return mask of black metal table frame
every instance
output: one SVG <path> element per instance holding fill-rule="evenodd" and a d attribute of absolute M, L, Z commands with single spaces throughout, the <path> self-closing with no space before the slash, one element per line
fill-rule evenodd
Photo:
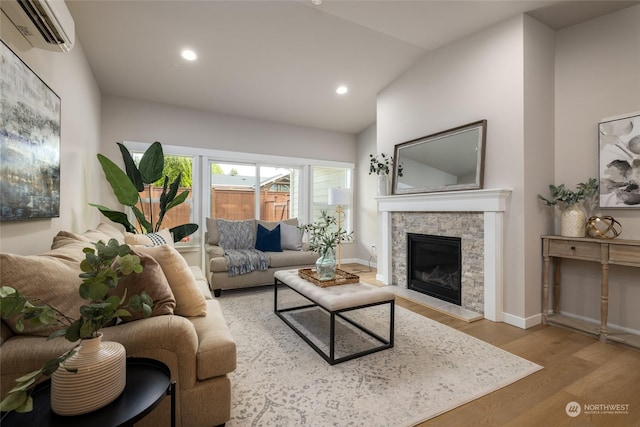
<path fill-rule="evenodd" d="M 167 365 L 159 361 L 147 358 L 129 357 L 127 361 L 127 380 L 129 384 L 140 380 L 139 378 L 131 379 L 132 370 L 137 366 L 150 366 L 166 375 L 166 389 L 152 402 L 143 407 L 137 402 L 126 396 L 128 390 L 127 385 L 121 395 L 112 402 L 104 407 L 85 414 L 74 416 L 61 416 L 53 413 L 50 408 L 50 390 L 51 380 L 49 379 L 37 385 L 32 394 L 34 398 L 34 411 L 20 414 L 12 412 L 1 412 L 0 426 L 17 424 L 40 427 L 44 425 L 59 426 L 88 426 L 93 425 L 106 426 L 131 427 L 155 409 L 163 400 L 165 396 L 170 396 L 170 427 L 176 427 L 176 396 L 177 392 L 176 383 L 171 377 L 171 373 Z M 36 395 L 42 395 L 46 403 L 38 411 L 36 407 Z M 121 411 L 126 408 L 130 413 L 118 418 L 118 422 L 108 414 L 122 415 Z M 16 416 L 20 416 L 19 420 L 11 420 Z M 138 371 L 135 376 L 144 375 Z"/>
<path fill-rule="evenodd" d="M 288 325 L 292 329 L 329 364 L 333 365 L 387 349 L 392 348 L 394 343 L 395 299 L 350 307 L 338 310 L 330 310 L 317 303 L 306 295 L 291 287 L 286 283 L 276 278 L 274 281 L 274 313 Z M 314 307 L 318 307 L 330 314 L 330 333 L 329 352 L 328 354 L 321 349 L 314 343 L 299 329 L 292 324 L 282 313 L 305 309 Z M 368 335 L 381 343 L 382 345 L 351 354 L 335 359 L 335 330 L 336 316 L 356 327 Z M 369 329 L 350 319 L 342 315 L 342 313 L 384 304 L 390 304 L 389 340 L 384 338 Z M 294 291 L 312 303 L 303 305 L 281 309 L 278 308 L 278 284 L 284 285 L 289 289 Z"/>

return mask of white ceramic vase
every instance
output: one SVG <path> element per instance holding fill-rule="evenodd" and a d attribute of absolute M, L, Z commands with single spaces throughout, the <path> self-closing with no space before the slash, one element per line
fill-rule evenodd
<path fill-rule="evenodd" d="M 388 175 L 384 174 L 379 174 L 381 175 L 377 175 L 378 189 L 378 196 L 385 196 L 389 195 Z"/>
<path fill-rule="evenodd" d="M 578 204 L 574 204 L 563 210 L 561 214 L 561 236 L 570 237 L 585 237 L 587 220 L 585 210 Z"/>
<path fill-rule="evenodd" d="M 78 351 L 53 373 L 51 380 L 51 408 L 56 414 L 66 416 L 79 415 L 96 410 L 110 403 L 118 397 L 124 389 L 126 382 L 126 352 L 124 346 L 116 342 L 102 342 L 102 334 L 95 338 L 83 340 Z M 77 369 L 75 373 L 68 371 L 64 368 Z"/>

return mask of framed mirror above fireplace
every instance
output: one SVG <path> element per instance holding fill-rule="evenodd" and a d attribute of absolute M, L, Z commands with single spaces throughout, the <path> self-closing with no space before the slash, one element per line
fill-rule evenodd
<path fill-rule="evenodd" d="M 483 184 L 487 121 L 483 120 L 440 132 L 396 145 L 394 151 L 394 171 L 392 181 L 392 194 L 424 193 L 463 190 L 483 189 Z"/>

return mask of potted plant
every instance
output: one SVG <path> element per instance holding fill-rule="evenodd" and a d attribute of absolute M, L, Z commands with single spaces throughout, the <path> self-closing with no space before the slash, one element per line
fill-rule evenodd
<path fill-rule="evenodd" d="M 63 336 L 75 345 L 59 356 L 46 362 L 41 368 L 17 379 L 17 384 L 0 403 L 0 411 L 28 412 L 32 410 L 33 402 L 30 393 L 43 376 L 52 376 L 52 409 L 57 413 L 54 400 L 57 373 L 63 381 L 65 375 L 76 374 L 80 380 L 90 377 L 97 391 L 86 394 L 92 405 L 104 406 L 117 397 L 124 388 L 125 360 L 124 347 L 118 343 L 101 342 L 100 329 L 120 317 L 129 316 L 131 312 L 141 311 L 145 317 L 150 316 L 153 302 L 146 292 L 127 298 L 126 291 L 122 297 L 108 293 L 118 285 L 121 276 L 141 272 L 143 268 L 140 262 L 140 258 L 132 253 L 128 245 L 120 245 L 114 238 L 106 244 L 100 241 L 94 244 L 94 248 L 84 248 L 85 258 L 80 265 L 82 272 L 79 276 L 82 280 L 79 289 L 80 296 L 90 302 L 80 307 L 79 317 L 75 318 L 38 299 L 27 296 L 8 286 L 0 287 L 0 316 L 5 317 L 16 316 L 16 328 L 21 331 L 26 321 L 36 326 L 52 325 L 61 327 L 48 337 L 51 338 Z M 81 358 L 84 346 L 98 350 L 100 345 L 107 346 L 107 352 L 122 360 L 117 362 L 110 362 L 107 370 L 92 365 L 90 370 L 85 369 L 78 372 L 73 360 Z M 110 385 L 115 381 L 122 381 L 122 389 L 106 391 L 116 395 L 104 397 L 109 401 L 101 402 L 98 394 L 104 389 L 114 389 L 104 385 Z M 92 353 L 91 357 L 98 361 L 103 359 Z M 77 396 L 74 396 L 73 404 L 78 406 Z M 73 415 L 65 412 L 61 415 Z M 120 363 L 123 367 L 118 370 Z M 94 378 L 102 377 L 99 381 Z"/>
<path fill-rule="evenodd" d="M 138 166 L 124 144 L 118 143 L 125 167 L 126 172 L 105 156 L 101 154 L 97 155 L 105 176 L 120 204 L 131 207 L 139 227 L 132 225 L 124 212 L 115 211 L 98 204 L 89 204 L 99 209 L 102 214 L 112 221 L 123 225 L 128 232 L 134 233 L 138 232 L 150 233 L 159 231 L 167 211 L 183 203 L 188 196 L 188 190 L 178 194 L 178 190 L 181 182 L 182 174 L 178 175 L 170 185 L 168 176 L 163 177 L 164 163 L 164 154 L 160 142 L 155 142 L 143 153 Z M 170 228 L 175 243 L 186 237 L 194 233 L 198 228 L 197 224 L 189 223 Z M 152 207 L 151 184 L 163 179 L 162 193 L 160 197 L 158 217 L 154 224 L 153 212 Z M 143 203 L 139 193 L 145 190 L 145 185 L 148 185 L 149 197 L 148 209 L 149 219 L 145 216 Z"/>
<path fill-rule="evenodd" d="M 389 173 L 393 170 L 393 164 L 394 160 L 392 156 L 388 156 L 384 153 L 377 155 L 369 154 L 370 162 L 369 175 L 373 174 L 375 173 L 378 177 L 378 196 L 384 196 L 389 194 L 388 177 Z M 398 176 L 403 176 L 403 170 L 402 165 L 398 165 Z"/>
<path fill-rule="evenodd" d="M 338 242 L 348 240 L 353 233 L 349 233 L 337 227 L 337 218 L 328 214 L 323 209 L 320 219 L 313 223 L 300 226 L 303 231 L 309 233 L 309 250 L 316 252 L 320 255 L 316 263 L 316 270 L 319 280 L 331 280 L 335 278 L 336 268 L 335 250 Z"/>
<path fill-rule="evenodd" d="M 591 178 L 585 183 L 579 183 L 574 191 L 566 188 L 564 184 L 560 184 L 559 186 L 549 185 L 551 197 L 546 198 L 539 194 L 536 196 L 549 207 L 557 206 L 561 208 L 561 235 L 569 237 L 585 237 L 586 221 L 587 216 L 583 203 L 591 201 L 598 191 L 598 183 L 595 178 Z"/>

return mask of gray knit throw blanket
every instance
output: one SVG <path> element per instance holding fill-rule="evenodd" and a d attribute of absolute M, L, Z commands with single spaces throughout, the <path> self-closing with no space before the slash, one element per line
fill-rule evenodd
<path fill-rule="evenodd" d="M 254 228 L 255 226 L 253 221 L 233 221 L 218 219 L 217 223 L 220 240 L 220 246 L 224 248 L 227 262 L 229 276 L 233 276 L 248 273 L 257 270 L 264 271 L 268 269 L 268 259 L 264 253 L 254 248 L 255 233 Z"/>

